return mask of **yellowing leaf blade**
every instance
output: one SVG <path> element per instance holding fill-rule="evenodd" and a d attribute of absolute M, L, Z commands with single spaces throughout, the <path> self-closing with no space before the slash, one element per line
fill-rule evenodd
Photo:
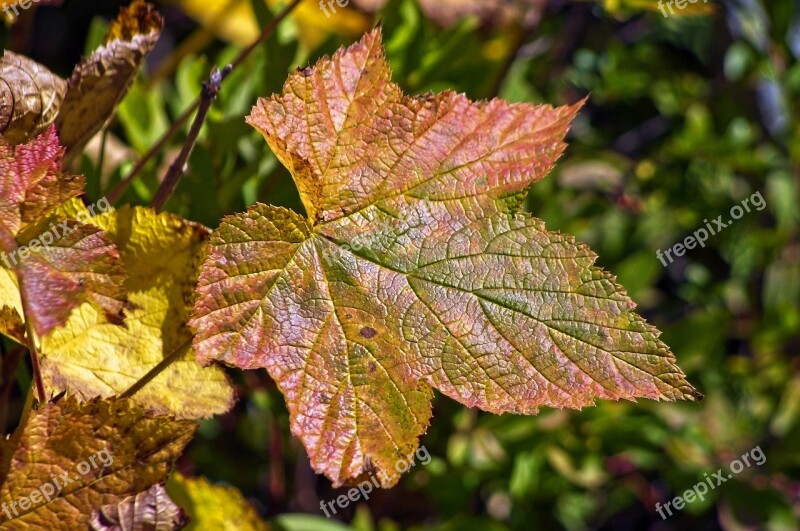
<path fill-rule="evenodd" d="M 47 387 L 54 393 L 66 390 L 88 400 L 95 396 L 107 397 L 123 393 L 158 364 L 167 364 L 166 368 L 134 396 L 135 401 L 160 414 L 173 414 L 181 418 L 201 418 L 223 413 L 233 405 L 233 391 L 220 367 L 204 368 L 197 364 L 186 322 L 192 293 L 208 234 L 207 229 L 170 214 L 157 214 L 150 209 L 126 207 L 91 219 L 90 223 L 103 230 L 105 235 L 116 244 L 129 275 L 125 285 L 129 301 L 123 326 L 118 326 L 100 313 L 91 304 L 83 304 L 62 327 L 43 339 L 41 346 L 43 375 Z"/>
<path fill-rule="evenodd" d="M 172 498 L 185 509 L 190 518 L 189 524 L 186 528 L 187 531 L 219 529 L 235 529 L 239 531 L 266 531 L 270 528 L 258 515 L 253 508 L 236 488 L 212 484 L 205 478 L 190 478 L 175 472 L 170 478 L 166 486 L 167 491 Z"/>
<path fill-rule="evenodd" d="M 59 402 L 47 404 L 31 414 L 29 420 L 19 428 L 21 432 L 7 479 L 0 489 L 0 498 L 7 508 L 0 515 L 5 525 L 19 530 L 36 529 L 74 529 L 87 528 L 93 511 L 145 490 L 154 484 L 163 481 L 195 431 L 196 425 L 188 421 L 180 421 L 167 417 L 151 417 L 128 400 L 94 400 L 88 403 L 80 403 L 71 398 Z"/>

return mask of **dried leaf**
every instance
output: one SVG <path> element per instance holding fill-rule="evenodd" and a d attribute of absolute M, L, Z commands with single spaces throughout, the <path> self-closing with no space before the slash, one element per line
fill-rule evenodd
<path fill-rule="evenodd" d="M 33 412 L 27 422 L 20 426 L 21 433 L 7 480 L 0 489 L 3 510 L 0 515 L 5 527 L 21 530 L 33 529 L 71 530 L 88 528 L 93 511 L 110 504 L 115 504 L 164 480 L 196 429 L 195 422 L 173 420 L 169 417 L 151 417 L 129 400 L 113 399 L 80 403 L 72 398 L 50 403 Z"/>
<path fill-rule="evenodd" d="M 212 238 L 200 279 L 193 321 L 198 359 L 204 363 L 215 360 L 246 369 L 266 367 L 287 399 L 293 433 L 305 443 L 313 467 L 338 485 L 374 474 L 385 487 L 399 480 L 398 460 L 410 458 L 428 424 L 432 387 L 468 406 L 494 412 L 535 413 L 541 406 L 581 408 L 601 399 L 697 399 L 657 331 L 632 311 L 635 305 L 610 274 L 594 266 L 595 254 L 569 236 L 546 231 L 541 221 L 515 211 L 528 186 L 546 175 L 564 148 L 563 138 L 580 105 L 556 108 L 494 101 L 475 103 L 450 92 L 411 99 L 391 82 L 378 30 L 366 35 L 361 42 L 289 77 L 282 94 L 261 100 L 249 118 L 294 177 L 310 219 L 284 209 L 260 205 L 224 219 Z"/>
<path fill-rule="evenodd" d="M 222 369 L 218 367 L 203 368 L 195 360 L 195 354 L 191 346 L 191 333 L 186 325 L 192 296 L 209 231 L 203 227 L 171 214 L 157 214 L 150 209 L 126 207 L 91 219 L 87 222 L 100 229 L 118 248 L 129 276 L 125 284 L 129 305 L 125 312 L 125 327 L 116 326 L 89 304 L 83 304 L 61 328 L 42 340 L 41 347 L 43 375 L 47 389 L 53 393 L 67 390 L 85 399 L 97 396 L 107 397 L 123 393 L 150 370 L 168 358 L 173 362 L 133 397 L 136 402 L 159 414 L 173 414 L 180 418 L 202 418 L 226 412 L 233 404 L 233 391 Z"/>
<path fill-rule="evenodd" d="M 183 510 L 170 499 L 163 484 L 156 484 L 148 490 L 127 498 L 118 503 L 103 506 L 92 515 L 91 522 L 91 529 L 95 531 L 122 531 L 135 530 L 171 531 L 183 528 L 187 522 L 187 518 Z"/>
<path fill-rule="evenodd" d="M 66 82 L 35 61 L 6 50 L 0 60 L 0 134 L 6 141 L 14 144 L 23 143 L 42 132 L 55 121 L 66 90 Z"/>
<path fill-rule="evenodd" d="M 61 173 L 63 149 L 59 146 L 55 131 L 53 127 L 29 143 L 16 146 L 0 145 L 0 269 L 7 269 L 1 283 L 0 306 L 20 310 L 24 300 L 35 332 L 40 336 L 45 336 L 66 320 L 74 308 L 85 301 L 90 301 L 110 319 L 119 321 L 124 301 L 123 281 L 125 276 L 116 248 L 98 229 L 72 221 L 63 221 L 52 213 L 67 200 L 82 193 L 83 177 Z M 12 282 L 8 281 L 9 271 L 13 273 Z M 13 325 L 14 318 L 3 319 Z"/>
<path fill-rule="evenodd" d="M 104 44 L 89 57 L 82 60 L 75 68 L 67 83 L 67 90 L 57 122 L 61 142 L 72 151 L 80 149 L 107 122 L 126 93 L 145 59 L 155 45 L 161 33 L 163 20 L 151 5 L 141 0 L 136 0 L 127 8 L 121 9 L 120 15 L 112 24 Z"/>
<path fill-rule="evenodd" d="M 178 473 L 174 473 L 167 483 L 167 492 L 176 502 L 185 509 L 189 516 L 189 523 L 185 531 L 235 529 L 239 531 L 266 531 L 270 528 L 258 515 L 237 488 L 211 484 L 206 478 L 187 478 Z"/>

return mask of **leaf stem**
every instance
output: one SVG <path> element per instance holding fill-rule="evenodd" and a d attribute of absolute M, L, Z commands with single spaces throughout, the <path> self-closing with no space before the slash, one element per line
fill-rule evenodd
<path fill-rule="evenodd" d="M 20 284 L 20 290 L 22 298 L 23 317 L 25 324 L 27 345 L 31 356 L 32 366 L 37 393 L 40 404 L 45 404 L 47 401 L 46 394 L 41 373 L 38 351 L 35 340 L 35 337 L 32 324 L 27 307 L 25 292 L 21 281 Z"/>
<path fill-rule="evenodd" d="M 183 353 L 191 344 L 192 338 L 190 337 L 181 344 L 144 375 L 123 393 L 118 398 L 130 398 L 161 373 L 165 369 L 175 361 L 179 355 Z"/>
<path fill-rule="evenodd" d="M 28 300 L 26 284 L 23 277 L 24 275 L 18 266 L 12 268 L 17 276 L 22 307 L 22 316 L 25 326 L 25 338 L 31 357 L 35 383 L 39 400 L 42 404 L 46 402 L 46 394 L 40 370 L 39 359 Z M 12 233 L 4 226 L 0 223 L 0 250 L 8 253 L 12 253 L 18 250 L 18 245 L 16 240 Z"/>
<path fill-rule="evenodd" d="M 210 78 L 204 85 L 202 93 L 173 123 L 155 145 L 151 147 L 148 151 L 136 164 L 129 174 L 105 195 L 112 204 L 118 201 L 127 188 L 148 162 L 158 153 L 186 122 L 195 110 L 200 109 L 204 102 L 205 87 L 211 80 Z M 232 71 L 245 61 L 255 48 L 273 34 L 279 24 L 299 5 L 302 0 L 293 0 L 293 2 L 283 9 L 270 23 L 265 26 L 257 39 L 242 51 L 228 67 Z M 191 139 L 191 130 L 184 147 L 185 151 L 187 143 L 193 145 L 197 138 Z M 220 82 L 224 80 L 225 74 Z M 179 154 L 177 161 L 181 158 Z M 197 122 L 197 115 L 194 121 Z M 182 163 L 179 170 L 182 170 Z M 178 181 L 181 175 L 177 177 Z"/>

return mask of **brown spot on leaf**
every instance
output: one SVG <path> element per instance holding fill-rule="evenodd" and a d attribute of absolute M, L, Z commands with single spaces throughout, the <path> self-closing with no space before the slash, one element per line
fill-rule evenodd
<path fill-rule="evenodd" d="M 365 338 L 369 339 L 374 337 L 377 335 L 377 331 L 373 328 L 369 327 L 363 327 L 360 331 L 360 335 Z"/>

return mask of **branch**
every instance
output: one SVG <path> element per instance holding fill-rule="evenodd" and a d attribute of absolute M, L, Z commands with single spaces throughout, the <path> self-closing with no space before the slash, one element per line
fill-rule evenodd
<path fill-rule="evenodd" d="M 106 194 L 108 201 L 113 204 L 117 202 L 127 188 L 148 162 L 159 152 L 184 124 L 196 109 L 200 106 L 201 100 L 198 98 L 193 104 L 182 113 L 172 124 L 166 133 L 162 135 L 158 142 L 152 146 L 144 156 L 139 159 L 134 167 L 129 174 L 114 187 L 111 191 Z"/>
<path fill-rule="evenodd" d="M 185 142 L 179 154 L 170 166 L 151 204 L 152 209 L 160 212 L 166 202 L 177 186 L 185 170 L 186 162 L 193 149 L 208 112 L 220 89 L 222 82 L 232 70 L 232 65 L 228 65 L 221 70 L 213 68 L 209 78 L 203 85 L 200 105 Z"/>
<path fill-rule="evenodd" d="M 158 153 L 186 122 L 194 111 L 200 108 L 204 100 L 202 93 L 173 123 L 159 140 L 137 163 L 128 175 L 113 188 L 106 196 L 111 203 L 116 203 L 134 179 L 148 162 Z M 232 71 L 245 61 L 253 50 L 273 34 L 279 24 L 299 5 L 302 0 L 295 0 L 281 11 L 262 31 L 258 38 L 240 53 L 229 66 Z"/>

